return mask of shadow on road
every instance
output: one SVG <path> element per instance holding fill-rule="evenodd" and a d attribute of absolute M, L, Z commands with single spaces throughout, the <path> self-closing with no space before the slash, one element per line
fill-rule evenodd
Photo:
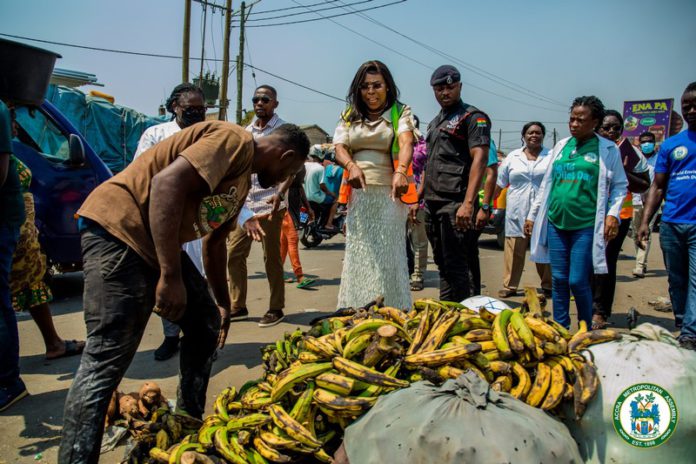
<path fill-rule="evenodd" d="M 38 454 L 58 446 L 60 442 L 63 417 L 63 411 L 62 406 L 67 395 L 67 388 L 29 396 L 11 407 L 7 413 L 16 416 L 23 416 L 24 429 L 19 432 L 20 437 L 31 440 L 31 443 L 21 446 L 17 449 L 18 455 L 29 458 L 25 462 L 32 460 Z M 8 440 L 11 437 L 3 437 Z M 61 405 L 59 408 L 54 405 Z"/>

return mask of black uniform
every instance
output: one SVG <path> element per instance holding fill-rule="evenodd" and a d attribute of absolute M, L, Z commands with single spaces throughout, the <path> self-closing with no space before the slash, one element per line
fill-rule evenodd
<path fill-rule="evenodd" d="M 467 105 L 460 100 L 458 104 L 446 111 L 442 110 L 428 126 L 427 145 L 428 155 L 424 188 L 427 234 L 433 250 L 434 260 L 438 266 L 440 275 L 440 298 L 449 301 L 460 301 L 470 296 L 481 294 L 480 269 L 478 255 L 478 239 L 480 232 L 472 229 L 465 231 L 455 228 L 456 212 L 465 198 L 472 161 L 470 149 L 479 146 L 489 147 L 491 123 L 487 115 L 473 106 Z M 478 208 L 478 200 L 474 207 L 474 218 Z"/>

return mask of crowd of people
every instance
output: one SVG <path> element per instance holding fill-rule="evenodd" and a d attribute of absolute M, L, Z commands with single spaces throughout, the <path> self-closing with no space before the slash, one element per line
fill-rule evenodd
<path fill-rule="evenodd" d="M 681 98 L 681 110 L 689 129 L 665 140 L 658 151 L 654 134 L 642 133 L 635 153 L 627 157 L 620 149 L 623 117 L 593 96 L 577 97 L 570 106 L 569 135 L 551 148 L 544 146 L 546 127 L 532 120 L 521 129 L 521 146 L 500 162 L 491 139 L 491 120 L 486 112 L 462 100 L 461 74 L 448 64 L 435 69 L 429 82 L 440 109 L 423 135 L 411 107 L 401 101 L 396 79 L 384 63 L 374 60 L 362 64 L 354 74 L 331 146 L 313 146 L 297 125 L 285 123 L 277 114 L 278 92 L 268 84 L 257 87 L 252 98 L 256 119 L 245 128 L 221 121 L 206 121 L 203 93 L 190 83 L 175 87 L 166 106 L 173 120 L 146 130 L 132 162 L 125 170 L 96 188 L 78 211 L 83 253 L 86 342 L 61 340 L 50 321 L 50 291 L 41 279 L 46 268 L 33 223 L 33 203 L 27 189 L 31 174 L 11 154 L 12 110 L 0 102 L 0 169 L 2 211 L 0 215 L 0 295 L 2 299 L 0 411 L 27 394 L 19 373 L 17 324 L 13 310 L 30 310 L 45 337 L 47 358 L 81 353 L 80 365 L 67 397 L 59 462 L 97 462 L 107 404 L 135 354 L 152 312 L 162 317 L 164 340 L 154 358 L 166 360 L 180 350 L 180 379 L 176 408 L 199 418 L 203 413 L 207 386 L 216 348 L 224 346 L 231 322 L 247 319 L 247 261 L 253 242 L 260 242 L 269 286 L 268 308 L 258 325 L 267 328 L 284 320 L 286 282 L 305 288 L 316 282 L 301 269 L 297 229 L 307 220 L 331 231 L 338 204 L 346 205 L 345 252 L 336 308 L 359 307 L 381 294 L 387 306 L 410 308 L 413 291 L 423 290 L 429 245 L 439 272 L 439 297 L 456 302 L 482 293 L 478 241 L 495 197 L 506 192 L 504 275 L 500 298 L 516 295 L 529 248 L 541 282 L 541 298 L 552 300 L 554 320 L 571 328 L 570 303 L 574 299 L 579 319 L 595 330 L 607 326 L 614 300 L 617 259 L 632 222 L 637 253 L 634 276 L 644 277 L 651 232 L 657 211 L 664 199 L 660 236 L 681 347 L 696 350 L 696 189 L 696 82 L 689 85 Z M 293 275 L 287 279 L 283 265 L 289 254 Z"/>

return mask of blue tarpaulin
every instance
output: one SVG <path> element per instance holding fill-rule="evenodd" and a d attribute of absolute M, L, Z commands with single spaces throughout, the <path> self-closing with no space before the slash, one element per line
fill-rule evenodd
<path fill-rule="evenodd" d="M 68 87 L 51 85 L 45 98 L 57 107 L 70 122 L 80 131 L 97 154 L 114 173 L 121 171 L 132 161 L 139 140 L 142 134 L 148 127 L 168 121 L 169 116 L 159 117 L 147 116 L 132 109 L 113 104 L 102 98 L 86 95 L 81 91 Z"/>

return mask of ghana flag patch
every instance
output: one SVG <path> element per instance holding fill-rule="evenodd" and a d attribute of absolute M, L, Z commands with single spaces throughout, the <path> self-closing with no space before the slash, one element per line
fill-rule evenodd
<path fill-rule="evenodd" d="M 487 125 L 487 120 L 484 118 L 477 118 L 476 121 L 476 126 L 479 127 L 486 127 Z"/>

